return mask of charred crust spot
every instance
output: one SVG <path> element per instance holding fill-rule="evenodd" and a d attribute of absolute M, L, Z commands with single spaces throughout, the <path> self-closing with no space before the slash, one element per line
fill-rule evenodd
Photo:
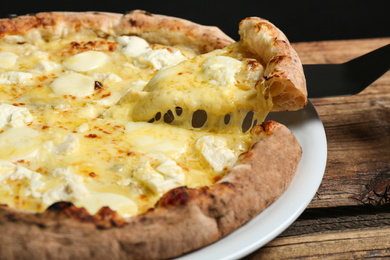
<path fill-rule="evenodd" d="M 258 61 L 254 60 L 250 59 L 252 60 L 247 60 L 246 62 L 249 69 L 250 70 L 252 70 L 258 67 L 259 67 L 260 63 Z"/>
<path fill-rule="evenodd" d="M 45 27 L 50 26 L 51 26 L 55 25 L 55 21 L 53 17 L 49 16 L 48 18 L 48 16 L 40 17 L 36 16 L 37 23 L 41 26 Z"/>
<path fill-rule="evenodd" d="M 171 190 L 162 196 L 159 201 L 158 204 L 160 207 L 164 207 L 178 205 L 187 205 L 191 198 L 188 192 L 188 187 L 184 186 L 183 187 L 179 187 Z"/>
<path fill-rule="evenodd" d="M 267 121 L 263 123 L 262 122 L 262 126 L 264 130 L 267 134 L 271 134 L 273 130 L 278 124 L 277 122 L 270 120 L 268 121 Z"/>
<path fill-rule="evenodd" d="M 283 61 L 286 57 L 287 56 L 280 55 L 278 56 L 276 56 L 271 59 L 270 63 L 275 63 L 277 64 Z"/>
<path fill-rule="evenodd" d="M 75 41 L 71 42 L 68 47 L 64 48 L 64 50 L 62 50 L 61 55 L 75 55 L 75 54 L 83 52 L 92 50 L 93 51 L 109 51 L 111 52 L 116 50 L 118 43 L 116 42 L 109 41 L 105 40 L 101 40 L 99 41 L 78 42 Z"/>
<path fill-rule="evenodd" d="M 265 122 L 264 122 L 261 124 L 257 125 L 254 124 L 253 128 L 250 131 L 251 134 L 255 136 L 267 136 L 272 134 L 275 127 L 279 124 L 274 121 L 270 120 Z"/>
<path fill-rule="evenodd" d="M 97 227 L 102 228 L 121 227 L 125 225 L 126 225 L 126 223 L 124 219 L 118 215 L 118 213 L 112 210 L 108 207 L 103 207 L 93 216 L 94 218 L 94 222 Z"/>
<path fill-rule="evenodd" d="M 64 210 L 73 206 L 74 205 L 70 202 L 65 202 L 61 201 L 63 202 L 57 202 L 48 207 L 47 211 L 55 212 L 59 212 Z"/>
<path fill-rule="evenodd" d="M 90 215 L 85 208 L 79 208 L 75 207 L 71 202 L 58 202 L 53 204 L 48 208 L 44 214 L 57 214 L 57 216 L 64 216 L 72 218 L 84 223 L 90 223 L 94 224 L 97 228 L 105 228 L 120 227 L 126 225 L 125 220 L 116 212 L 107 207 L 103 207 L 94 215 Z"/>
<path fill-rule="evenodd" d="M 262 23 L 258 23 L 254 25 L 254 29 L 256 33 L 257 31 L 257 33 L 261 31 L 262 27 Z"/>
<path fill-rule="evenodd" d="M 209 187 L 202 187 L 194 189 L 195 188 L 189 188 L 186 186 L 182 186 L 184 187 L 179 187 L 171 190 L 162 196 L 156 205 L 156 207 L 182 206 L 187 205 L 192 202 L 201 202 L 205 198 L 214 198 L 214 195 Z"/>
<path fill-rule="evenodd" d="M 133 19 L 129 19 L 129 22 L 131 26 L 135 27 L 137 25 L 137 21 Z"/>

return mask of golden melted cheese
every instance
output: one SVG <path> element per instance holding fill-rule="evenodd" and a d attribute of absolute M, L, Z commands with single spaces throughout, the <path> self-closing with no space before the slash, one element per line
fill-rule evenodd
<path fill-rule="evenodd" d="M 179 107 L 183 110 L 184 116 L 175 116 L 174 124 L 190 128 L 195 127 L 192 123 L 192 112 L 197 111 L 206 111 L 207 119 L 203 127 L 209 129 L 216 129 L 220 131 L 232 131 L 241 129 L 242 121 L 248 111 L 255 111 L 255 118 L 262 123 L 272 107 L 272 99 L 267 99 L 270 95 L 264 93 L 263 84 L 259 83 L 263 77 L 264 68 L 259 62 L 252 58 L 243 56 L 241 45 L 241 41 L 221 49 L 197 56 L 192 59 L 184 61 L 177 65 L 158 72 L 140 92 L 130 91 L 134 104 L 132 116 L 135 121 L 145 121 L 155 118 L 158 113 L 164 114 Z M 231 118 L 232 124 L 226 124 L 224 118 L 228 114 Z"/>
<path fill-rule="evenodd" d="M 155 204 L 162 194 L 173 188 L 180 186 L 198 187 L 215 183 L 233 166 L 240 154 L 248 150 L 252 144 L 250 134 L 235 130 L 227 131 L 196 130 L 165 124 L 152 124 L 144 122 L 144 105 L 153 105 L 153 98 L 160 98 L 157 109 L 167 110 L 172 108 L 172 97 L 177 96 L 184 111 L 181 118 L 191 118 L 190 111 L 197 108 L 206 109 L 205 104 L 218 115 L 233 113 L 238 109 L 243 111 L 256 109 L 256 89 L 245 89 L 246 83 L 257 80 L 262 71 L 261 65 L 249 70 L 250 59 L 228 58 L 223 49 L 216 54 L 203 55 L 191 60 L 196 54 L 177 46 L 165 46 L 150 45 L 138 37 L 120 36 L 103 39 L 91 34 L 72 35 L 67 38 L 48 41 L 36 37 L 32 40 L 22 36 L 7 36 L 0 41 L 0 203 L 19 209 L 41 212 L 54 203 L 60 201 L 69 201 L 80 207 L 84 207 L 92 214 L 105 205 L 127 217 L 144 212 Z M 205 86 L 204 90 L 196 83 L 191 93 L 185 85 L 194 80 Z M 203 102 L 197 99 L 192 103 L 187 100 L 189 94 L 206 98 Z M 156 81 L 170 84 L 175 90 L 170 92 L 166 84 L 164 88 L 156 87 Z M 223 100 L 232 98 L 234 102 L 224 105 Z M 238 84 L 236 75 L 244 82 Z M 225 61 L 229 66 L 221 66 Z M 210 102 L 216 98 L 217 102 Z"/>

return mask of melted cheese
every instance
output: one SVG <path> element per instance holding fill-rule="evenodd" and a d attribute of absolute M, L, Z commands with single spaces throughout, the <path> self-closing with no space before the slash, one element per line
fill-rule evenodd
<path fill-rule="evenodd" d="M 14 67 L 18 58 L 18 55 L 17 55 L 12 52 L 2 51 L 4 52 L 0 52 L 0 68 L 2 68 L 9 69 Z"/>
<path fill-rule="evenodd" d="M 259 122 L 263 121 L 272 107 L 272 102 L 265 91 L 262 84 L 258 84 L 263 78 L 263 66 L 254 59 L 243 57 L 239 51 L 241 46 L 237 43 L 220 50 L 197 56 L 192 59 L 184 61 L 176 65 L 158 72 L 141 91 L 134 91 L 130 92 L 134 105 L 132 112 L 132 118 L 136 121 L 147 121 L 155 118 L 157 114 L 171 113 L 179 106 L 183 111 L 183 116 L 178 115 L 172 123 L 189 128 L 194 127 L 192 123 L 192 113 L 198 110 L 207 112 L 207 120 L 204 126 L 209 129 L 216 129 L 220 131 L 229 131 L 240 130 L 244 118 L 242 112 L 255 111 L 255 117 Z M 232 124 L 223 124 L 223 118 L 228 115 L 233 117 Z"/>
<path fill-rule="evenodd" d="M 70 57 L 63 62 L 63 65 L 68 69 L 73 70 L 79 72 L 84 72 L 96 69 L 104 65 L 105 62 L 107 61 L 108 57 L 105 53 L 101 52 L 93 51 L 87 51 L 75 55 Z"/>
<path fill-rule="evenodd" d="M 108 39 L 102 39 L 92 35 L 76 35 L 60 40 L 46 41 L 33 34 L 26 37 L 14 35 L 0 39 L 0 99 L 0 202 L 15 208 L 39 212 L 58 201 L 69 201 L 80 207 L 85 207 L 92 215 L 106 205 L 126 217 L 142 213 L 154 205 L 161 195 L 173 188 L 185 185 L 191 187 L 210 185 L 222 177 L 234 164 L 240 154 L 248 150 L 252 144 L 250 134 L 237 131 L 218 132 L 205 130 L 194 130 L 166 124 L 149 124 L 137 117 L 145 113 L 139 100 L 153 106 L 153 98 L 161 98 L 159 109 L 171 109 L 172 101 L 185 100 L 188 105 L 182 116 L 188 119 L 190 110 L 209 104 L 223 115 L 237 110 L 236 100 L 241 100 L 243 111 L 255 105 L 252 96 L 256 96 L 256 90 L 246 88 L 236 80 L 248 81 L 261 76 L 261 67 L 248 71 L 248 60 L 228 57 L 223 50 L 215 54 L 198 56 L 195 60 L 187 60 L 195 54 L 175 46 L 166 47 L 148 44 L 145 40 L 134 36 L 112 36 Z M 201 82 L 204 88 L 195 83 L 192 93 L 186 85 L 191 81 Z M 202 100 L 188 101 L 188 95 L 198 95 Z M 165 83 L 163 89 L 157 82 Z M 178 77 L 181 72 L 188 76 Z M 223 103 L 226 99 L 233 102 Z"/>

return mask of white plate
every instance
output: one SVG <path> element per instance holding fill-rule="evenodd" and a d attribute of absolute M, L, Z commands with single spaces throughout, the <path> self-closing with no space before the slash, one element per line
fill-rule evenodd
<path fill-rule="evenodd" d="M 216 259 L 237 259 L 246 256 L 269 242 L 281 233 L 296 220 L 305 209 L 314 196 L 322 180 L 325 169 L 327 157 L 327 146 L 325 133 L 323 125 L 313 105 L 309 102 L 308 106 L 305 109 L 294 112 L 273 113 L 266 119 L 271 119 L 284 124 L 294 133 L 302 147 L 303 151 L 303 156 L 295 176 L 290 186 L 282 196 L 270 206 L 253 219 L 226 237 L 206 247 L 179 258 L 181 260 Z"/>

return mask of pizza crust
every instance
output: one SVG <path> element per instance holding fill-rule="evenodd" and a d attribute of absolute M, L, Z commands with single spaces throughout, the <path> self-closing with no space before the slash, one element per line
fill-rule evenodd
<path fill-rule="evenodd" d="M 56 39 L 77 32 L 90 30 L 102 37 L 106 35 L 136 35 L 145 39 L 150 43 L 157 43 L 171 45 L 180 44 L 199 52 L 199 54 L 223 47 L 235 41 L 216 27 L 200 25 L 183 19 L 148 13 L 140 10 L 135 10 L 124 15 L 115 13 L 101 12 L 62 12 L 38 13 L 32 16 L 30 15 L 21 16 L 11 19 L 4 19 L 0 20 L 0 37 L 4 37 L 5 35 L 26 34 L 33 31 L 38 32 L 45 38 L 50 39 Z"/>
<path fill-rule="evenodd" d="M 286 36 L 275 26 L 268 21 L 257 17 L 249 17 L 240 22 L 239 28 L 239 32 L 245 49 L 251 50 L 258 60 L 260 60 L 265 67 L 263 84 L 269 89 L 274 105 L 272 111 L 291 111 L 303 108 L 307 105 L 307 95 L 306 82 L 301 62 L 297 54 L 289 42 Z"/>
<path fill-rule="evenodd" d="M 162 197 L 155 208 L 144 214 L 131 218 L 125 224 L 118 215 L 115 221 L 115 213 L 106 212 L 106 221 L 102 212 L 90 217 L 83 209 L 79 209 L 69 204 L 54 207 L 41 214 L 24 213 L 4 207 L 0 207 L 0 250 L 5 258 L 34 259 L 55 258 L 60 255 L 64 259 L 87 259 L 93 257 L 97 259 L 161 259 L 179 256 L 207 245 L 227 235 L 251 219 L 277 199 L 286 189 L 290 183 L 298 166 L 302 152 L 299 144 L 293 134 L 284 126 L 272 121 L 253 128 L 252 134 L 262 139 L 254 145 L 252 150 L 242 155 L 239 163 L 223 178 L 213 186 L 194 189 L 182 187 L 171 190 Z M 99 226 L 92 218 L 101 220 Z"/>

